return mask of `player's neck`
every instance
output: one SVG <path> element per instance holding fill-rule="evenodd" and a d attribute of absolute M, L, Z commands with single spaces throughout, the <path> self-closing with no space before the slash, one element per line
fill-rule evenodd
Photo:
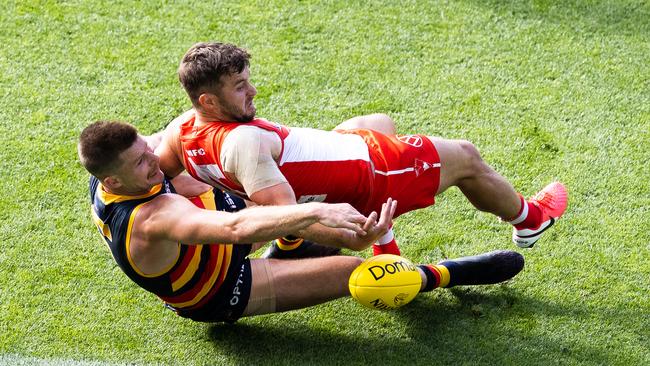
<path fill-rule="evenodd" d="M 153 185 L 145 189 L 128 189 L 127 187 L 123 187 L 115 188 L 117 187 L 110 188 L 105 186 L 101 186 L 106 192 L 114 195 L 125 196 L 139 196 L 144 195 L 149 193 L 153 187 Z"/>
<path fill-rule="evenodd" d="M 212 122 L 227 122 L 228 118 L 221 113 L 217 112 L 210 112 L 203 110 L 196 110 L 195 119 L 195 126 L 199 126 L 211 123 Z"/>

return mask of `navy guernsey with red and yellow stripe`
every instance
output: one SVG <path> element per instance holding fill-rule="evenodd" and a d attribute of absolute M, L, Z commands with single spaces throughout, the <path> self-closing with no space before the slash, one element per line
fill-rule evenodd
<path fill-rule="evenodd" d="M 161 298 L 165 304 L 181 316 L 203 321 L 237 320 L 243 310 L 249 294 L 242 294 L 241 299 L 243 303 L 226 313 L 224 319 L 215 318 L 214 312 L 221 306 L 232 301 L 229 296 L 233 291 L 233 285 L 240 282 L 245 270 L 251 271 L 249 267 L 243 265 L 251 249 L 250 245 L 234 244 L 221 244 L 191 245 L 179 243 L 177 260 L 167 269 L 158 274 L 145 274 L 138 270 L 131 258 L 129 248 L 134 219 L 138 211 L 143 205 L 164 193 L 175 193 L 174 187 L 167 178 L 160 184 L 153 187 L 148 193 L 137 196 L 128 196 L 116 195 L 106 192 L 95 177 L 90 178 L 90 193 L 93 220 L 106 242 L 117 264 L 126 275 L 139 286 Z M 214 189 L 190 200 L 198 207 L 213 210 L 236 211 L 246 206 L 241 199 L 229 195 L 219 190 Z M 242 292 L 238 287 L 236 292 Z"/>

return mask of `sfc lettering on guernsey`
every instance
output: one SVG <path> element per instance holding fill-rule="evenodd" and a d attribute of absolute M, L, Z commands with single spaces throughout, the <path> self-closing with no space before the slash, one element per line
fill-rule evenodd
<path fill-rule="evenodd" d="M 207 154 L 203 148 L 198 148 L 200 149 L 195 149 L 185 150 L 188 156 L 194 157 L 199 156 L 203 156 Z"/>
<path fill-rule="evenodd" d="M 376 281 L 380 280 L 382 278 L 387 274 L 393 274 L 398 273 L 404 271 L 415 271 L 416 267 L 412 264 L 408 262 L 404 261 L 395 261 L 397 262 L 390 263 L 383 265 L 377 265 L 369 267 L 368 269 L 371 274 Z"/>

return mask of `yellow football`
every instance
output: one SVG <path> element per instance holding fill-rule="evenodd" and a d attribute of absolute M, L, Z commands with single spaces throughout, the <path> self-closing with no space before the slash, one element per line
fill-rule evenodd
<path fill-rule="evenodd" d="M 373 309 L 386 310 L 399 308 L 413 300 L 420 290 L 422 279 L 418 270 L 410 261 L 397 255 L 383 254 L 367 259 L 354 270 L 349 279 L 349 289 L 353 298 L 366 307 Z"/>

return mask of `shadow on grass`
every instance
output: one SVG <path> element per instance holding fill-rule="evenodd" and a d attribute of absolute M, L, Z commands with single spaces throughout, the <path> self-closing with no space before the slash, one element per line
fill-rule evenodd
<path fill-rule="evenodd" d="M 565 362 L 601 362 L 608 364 L 620 362 L 616 355 L 590 345 L 588 340 L 577 343 L 573 340 L 562 340 L 560 332 L 556 337 L 542 336 L 536 324 L 547 319 L 557 321 L 563 318 L 593 320 L 594 310 L 585 310 L 578 304 L 568 306 L 545 303 L 532 298 L 524 297 L 508 286 L 495 286 L 486 293 L 481 289 L 460 288 L 450 290 L 452 296 L 433 299 L 431 295 L 421 296 L 406 307 L 390 314 L 399 328 L 392 332 L 389 338 L 382 337 L 382 332 L 375 334 L 367 328 L 382 327 L 381 321 L 376 322 L 360 320 L 359 325 L 341 324 L 340 329 L 324 329 L 282 321 L 269 324 L 210 325 L 208 334 L 219 350 L 233 356 L 240 364 L 343 364 L 347 365 L 420 364 L 433 362 L 437 364 L 554 364 Z M 612 315 L 596 313 L 596 318 L 608 317 Z M 631 315 L 622 313 L 619 320 Z M 371 319 L 373 315 L 369 314 L 366 318 Z"/>
<path fill-rule="evenodd" d="M 479 290 L 465 287 L 451 290 L 459 305 L 453 309 L 441 309 L 441 314 L 433 314 L 430 305 L 420 300 L 400 314 L 409 325 L 409 333 L 413 339 L 423 339 L 431 334 L 431 329 L 417 324 L 435 324 L 440 335 L 438 342 L 427 341 L 427 345 L 438 348 L 438 352 L 431 356 L 444 364 L 449 363 L 489 364 L 544 365 L 578 362 L 614 364 L 614 356 L 607 351 L 593 347 L 586 342 L 577 344 L 570 340 L 561 339 L 568 331 L 561 328 L 551 336 L 542 335 L 544 326 L 538 323 L 548 320 L 555 322 L 559 319 L 593 319 L 595 312 L 583 308 L 580 304 L 566 306 L 543 302 L 529 297 L 524 297 L 507 287 L 501 288 L 498 292 L 486 294 Z M 447 317 L 444 321 L 440 321 L 440 315 Z M 445 307 L 441 305 L 433 308 Z"/>

